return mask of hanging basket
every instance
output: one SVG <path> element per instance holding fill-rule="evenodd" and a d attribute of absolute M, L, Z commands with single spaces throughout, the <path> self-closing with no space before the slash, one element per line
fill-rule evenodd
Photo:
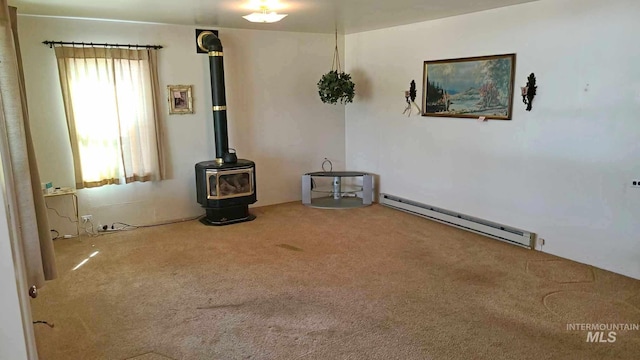
<path fill-rule="evenodd" d="M 323 103 L 336 104 L 339 102 L 343 104 L 352 103 L 355 93 L 355 84 L 351 80 L 351 76 L 341 70 L 337 40 L 337 30 L 336 32 L 336 43 L 332 67 L 331 71 L 323 75 L 317 84 L 318 88 L 318 92 Z"/>
<path fill-rule="evenodd" d="M 351 81 L 351 77 L 349 74 L 335 70 L 331 70 L 331 71 L 323 75 L 318 84 L 318 92 L 323 103 L 336 104 L 339 102 L 344 104 L 353 102 L 353 98 L 355 94 L 355 84 Z"/>

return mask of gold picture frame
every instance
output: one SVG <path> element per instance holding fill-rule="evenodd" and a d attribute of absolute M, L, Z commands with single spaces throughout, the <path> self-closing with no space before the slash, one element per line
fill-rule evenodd
<path fill-rule="evenodd" d="M 469 118 L 480 118 L 504 120 L 512 120 L 512 114 L 513 96 L 516 54 L 504 54 L 500 55 L 473 57 L 444 60 L 424 61 L 422 110 L 423 116 Z"/>
<path fill-rule="evenodd" d="M 168 85 L 167 88 L 168 92 L 169 114 L 193 114 L 192 85 Z"/>

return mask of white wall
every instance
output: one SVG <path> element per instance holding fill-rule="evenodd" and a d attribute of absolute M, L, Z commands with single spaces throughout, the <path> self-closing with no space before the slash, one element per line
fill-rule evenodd
<path fill-rule="evenodd" d="M 197 205 L 194 175 L 194 163 L 213 159 L 215 155 L 208 57 L 195 51 L 195 27 L 183 26 L 20 16 L 18 25 L 23 57 L 33 137 L 42 181 L 53 181 L 54 186 L 73 186 L 72 162 L 54 52 L 40 42 L 47 40 L 156 44 L 164 45 L 159 56 L 160 87 L 163 92 L 169 84 L 194 84 L 194 115 L 168 115 L 168 108 L 163 115 L 173 176 L 170 180 L 154 183 L 138 183 L 80 190 L 80 214 L 93 214 L 95 223 L 125 222 L 131 224 L 146 224 L 194 216 L 205 212 Z M 225 50 L 225 65 L 230 147 L 237 148 L 238 156 L 256 161 L 258 201 L 255 207 L 301 199 L 300 178 L 303 173 L 318 170 L 324 157 L 332 159 L 338 168 L 344 167 L 344 107 L 322 104 L 317 93 L 316 84 L 322 74 L 330 70 L 334 45 L 334 35 L 229 29 L 202 27 L 206 29 L 217 29 Z M 50 206 L 67 216 L 71 209 L 64 199 L 50 199 Z M 74 231 L 69 222 L 50 212 L 52 222 L 69 234 Z"/>
<path fill-rule="evenodd" d="M 533 231 L 546 240 L 544 251 L 640 279 L 640 189 L 629 188 L 630 180 L 640 178 L 640 128 L 638 121 L 640 106 L 640 47 L 636 46 L 639 27 L 640 3 L 635 0 L 605 1 L 595 0 L 544 0 L 526 4 L 433 21 L 350 35 L 345 40 L 347 70 L 354 75 L 357 89 L 356 101 L 346 109 L 347 168 L 380 174 L 380 191 Z M 515 89 L 526 84 L 527 76 L 533 71 L 537 77 L 538 93 L 531 112 L 526 112 L 520 96 L 515 95 L 513 120 L 481 122 L 471 119 L 420 117 L 407 118 L 401 114 L 405 105 L 403 93 L 412 79 L 422 84 L 422 61 L 517 52 Z"/>

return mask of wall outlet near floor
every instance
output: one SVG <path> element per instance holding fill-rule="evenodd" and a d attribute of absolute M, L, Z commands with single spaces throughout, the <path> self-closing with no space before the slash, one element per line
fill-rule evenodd
<path fill-rule="evenodd" d="M 636 188 L 640 189 L 640 178 L 638 179 L 633 179 L 630 183 L 632 188 Z"/>
<path fill-rule="evenodd" d="M 82 223 L 85 223 L 92 220 L 92 215 L 82 215 L 81 217 Z"/>

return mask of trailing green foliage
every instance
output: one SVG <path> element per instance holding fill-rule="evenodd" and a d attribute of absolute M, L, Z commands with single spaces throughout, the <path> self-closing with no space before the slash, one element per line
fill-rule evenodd
<path fill-rule="evenodd" d="M 333 70 L 325 74 L 324 74 L 318 83 L 319 94 L 322 102 L 326 103 L 335 104 L 339 101 L 344 104 L 348 103 L 352 103 L 355 92 L 355 84 L 351 81 L 351 77 L 349 74 Z"/>

